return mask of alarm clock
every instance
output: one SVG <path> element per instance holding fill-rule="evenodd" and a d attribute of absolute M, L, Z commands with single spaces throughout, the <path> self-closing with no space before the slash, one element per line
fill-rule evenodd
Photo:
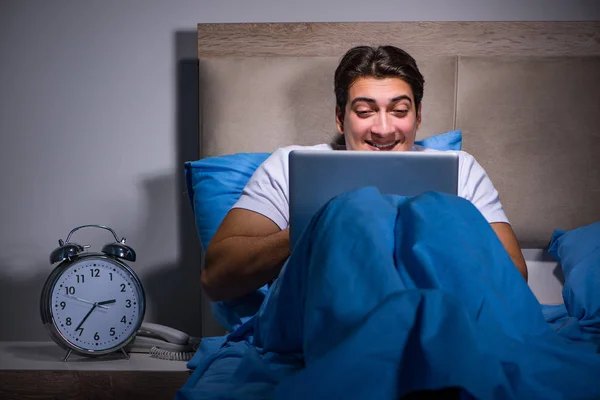
<path fill-rule="evenodd" d="M 91 357 L 99 356 L 119 351 L 128 359 L 128 355 L 124 348 L 135 336 L 143 321 L 145 312 L 145 295 L 141 281 L 132 269 L 126 262 L 134 262 L 136 258 L 135 250 L 125 244 L 125 238 L 120 239 L 110 227 L 99 225 L 83 225 L 73 229 L 64 241 L 59 238 L 59 246 L 50 255 L 50 264 L 59 263 L 50 274 L 43 287 L 40 302 L 41 319 L 51 338 L 61 347 L 67 351 L 63 361 L 67 361 L 71 353 Z M 88 245 L 83 246 L 69 241 L 76 230 L 90 227 L 105 229 L 113 234 L 115 241 L 105 245 L 100 253 L 87 252 Z"/>

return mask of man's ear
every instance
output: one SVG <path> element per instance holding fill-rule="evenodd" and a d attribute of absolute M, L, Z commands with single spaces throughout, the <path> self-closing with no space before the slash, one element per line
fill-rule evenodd
<path fill-rule="evenodd" d="M 422 103 L 420 103 L 417 111 L 416 128 L 417 131 L 420 127 L 422 114 L 421 109 Z"/>
<path fill-rule="evenodd" d="M 336 125 L 338 132 L 339 133 L 343 135 L 344 134 L 343 129 L 343 118 L 341 110 L 338 105 L 337 107 L 336 105 L 335 113 Z"/>

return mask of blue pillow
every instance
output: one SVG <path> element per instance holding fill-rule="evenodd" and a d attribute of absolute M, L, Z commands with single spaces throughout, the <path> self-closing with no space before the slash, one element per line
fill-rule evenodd
<path fill-rule="evenodd" d="M 197 231 L 203 248 L 206 249 L 217 229 L 229 210 L 240 197 L 243 189 L 256 169 L 271 153 L 238 153 L 236 154 L 211 157 L 197 161 L 185 163 L 185 175 L 188 194 L 192 205 L 195 218 Z"/>
<path fill-rule="evenodd" d="M 204 251 L 229 210 L 239 198 L 246 184 L 258 166 L 268 157 L 271 153 L 238 153 L 236 154 L 219 156 L 207 158 L 197 161 L 185 163 L 185 175 L 187 190 L 193 209 L 197 231 Z M 266 285 L 256 291 L 233 301 L 211 302 L 211 310 L 217 322 L 227 330 L 233 332 L 257 312 L 268 290 Z"/>
<path fill-rule="evenodd" d="M 571 331 L 566 335 L 576 340 L 582 340 L 595 342 L 600 346 L 600 333 L 597 328 L 600 324 L 600 221 L 568 231 L 556 230 L 552 237 L 548 251 L 555 257 L 561 266 L 565 280 L 563 288 L 564 305 L 568 314 L 569 323 L 565 320 L 562 327 Z"/>
<path fill-rule="evenodd" d="M 457 150 L 457 151 L 462 149 L 462 132 L 459 130 L 455 130 L 443 134 L 435 135 L 428 137 L 421 141 L 415 141 L 415 144 L 420 145 L 424 147 L 439 150 Z"/>
<path fill-rule="evenodd" d="M 185 163 L 185 175 L 187 190 L 193 210 L 198 235 L 203 248 L 206 249 L 215 232 L 230 209 L 240 197 L 243 189 L 256 169 L 271 153 L 240 153 L 211 157 L 196 161 Z M 248 301 L 239 298 L 234 302 L 220 302 L 212 304 L 213 312 L 217 320 L 228 330 L 233 331 L 259 309 L 254 310 L 256 304 L 261 305 L 255 295 L 262 296 L 268 291 L 266 286 L 249 295 Z M 460 129 L 442 134 L 429 137 L 414 144 L 438 150 L 461 150 L 462 144 L 462 135 Z M 254 306 L 248 307 L 249 301 Z"/>

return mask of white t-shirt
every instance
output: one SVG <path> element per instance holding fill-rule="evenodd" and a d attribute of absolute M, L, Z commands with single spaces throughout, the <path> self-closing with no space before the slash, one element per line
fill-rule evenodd
<path fill-rule="evenodd" d="M 256 170 L 244 189 L 241 196 L 232 208 L 243 208 L 259 213 L 267 217 L 277 224 L 282 230 L 289 227 L 289 163 L 288 156 L 291 151 L 299 149 L 321 151 L 334 151 L 330 144 L 320 144 L 313 146 L 289 146 L 281 148 L 272 153 Z M 458 195 L 472 202 L 489 223 L 498 222 L 509 222 L 500 203 L 498 193 L 484 170 L 473 156 L 463 151 L 456 151 L 459 155 Z M 439 151 L 414 145 L 412 151 Z"/>

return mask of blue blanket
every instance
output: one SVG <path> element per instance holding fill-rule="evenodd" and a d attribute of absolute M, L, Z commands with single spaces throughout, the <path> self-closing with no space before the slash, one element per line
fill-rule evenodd
<path fill-rule="evenodd" d="M 365 188 L 336 197 L 315 216 L 270 291 L 258 314 L 222 341 L 207 341 L 200 350 L 192 376 L 176 395 L 176 399 L 331 399 L 397 399 L 412 392 L 453 388 L 463 398 L 492 399 L 533 399 L 600 398 L 600 355 L 595 341 L 572 341 L 556 332 L 544 317 L 542 309 L 489 225 L 471 203 L 458 197 L 434 193 L 408 198 L 381 194 L 373 188 Z M 600 293 L 588 306 L 600 311 Z"/>

